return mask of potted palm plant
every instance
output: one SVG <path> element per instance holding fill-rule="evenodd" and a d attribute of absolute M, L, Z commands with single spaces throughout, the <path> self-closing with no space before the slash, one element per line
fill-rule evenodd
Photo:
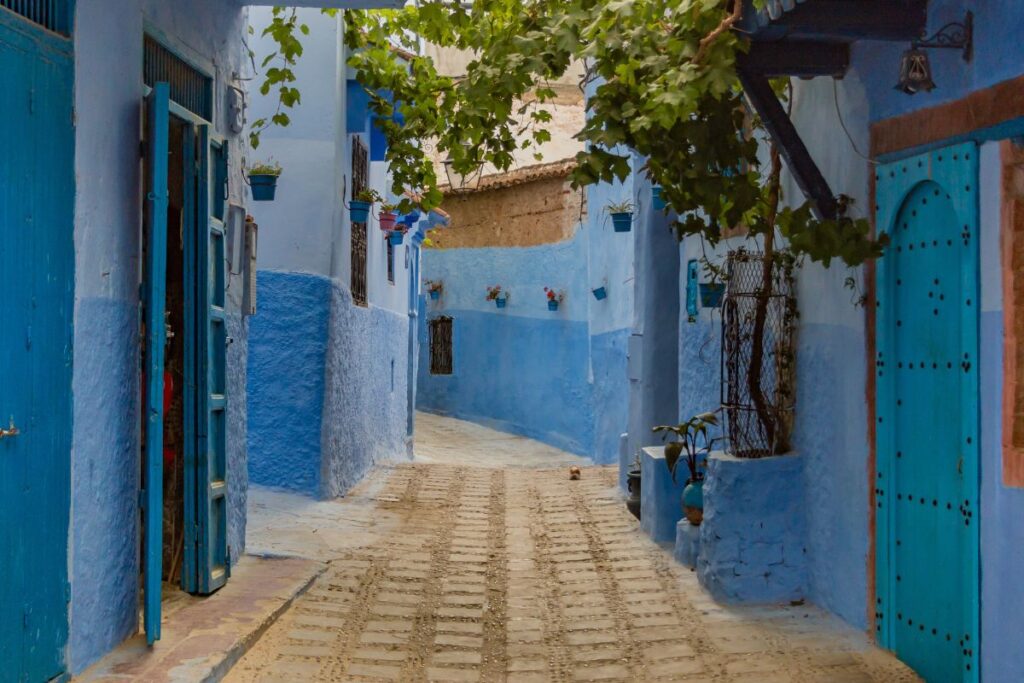
<path fill-rule="evenodd" d="M 707 412 L 693 416 L 687 421 L 678 425 L 663 425 L 652 428 L 655 433 L 663 433 L 663 439 L 672 433 L 680 440 L 667 443 L 665 447 L 665 460 L 675 482 L 676 472 L 679 462 L 685 462 L 688 470 L 688 480 L 682 496 L 682 504 L 684 515 L 692 525 L 699 526 L 703 518 L 703 488 L 707 458 L 714 444 L 718 439 L 708 438 L 708 427 L 718 425 L 718 419 L 714 412 Z"/>
<path fill-rule="evenodd" d="M 283 170 L 280 164 L 271 159 L 266 162 L 260 163 L 248 169 L 248 178 L 252 196 L 254 201 L 274 201 L 278 180 Z"/>

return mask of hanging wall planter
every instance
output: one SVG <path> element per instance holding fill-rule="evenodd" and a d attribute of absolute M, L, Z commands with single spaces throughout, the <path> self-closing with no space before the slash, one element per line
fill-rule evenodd
<path fill-rule="evenodd" d="M 271 201 L 275 200 L 278 179 L 282 172 L 281 166 L 272 160 L 265 163 L 258 164 L 248 170 L 248 178 L 253 201 Z"/>
<path fill-rule="evenodd" d="M 611 217 L 614 231 L 619 233 L 630 232 L 631 230 L 633 218 L 633 207 L 632 203 L 627 201 L 616 203 L 610 203 L 606 205 L 606 209 Z"/>
<path fill-rule="evenodd" d="M 592 292 L 596 300 L 603 300 L 607 298 L 607 292 L 605 286 L 600 286 L 600 287 L 593 289 Z"/>
<path fill-rule="evenodd" d="M 506 307 L 507 301 L 507 297 L 503 296 L 500 296 L 495 299 L 496 307 L 502 309 Z"/>
<path fill-rule="evenodd" d="M 721 308 L 725 287 L 724 283 L 718 282 L 709 282 L 707 283 L 700 283 L 699 288 L 702 308 Z"/>
<path fill-rule="evenodd" d="M 507 301 L 508 295 L 507 291 L 503 291 L 501 285 L 489 286 L 487 289 L 487 295 L 484 300 L 490 301 L 494 301 L 497 308 L 505 308 Z"/>
<path fill-rule="evenodd" d="M 352 200 L 349 205 L 350 211 L 350 218 L 351 222 L 360 223 L 364 223 L 368 222 L 370 210 L 372 203 L 370 202 L 358 200 Z"/>
<path fill-rule="evenodd" d="M 443 282 L 439 280 L 426 280 L 425 285 L 430 299 L 435 301 L 439 300 L 441 293 L 443 290 Z"/>
<path fill-rule="evenodd" d="M 393 231 L 397 220 L 397 216 L 393 211 L 387 210 L 382 210 L 379 217 L 379 225 L 381 230 L 385 232 L 389 232 Z"/>
<path fill-rule="evenodd" d="M 548 301 L 547 305 L 549 311 L 557 311 L 559 308 L 559 302 L 557 301 Z"/>
<path fill-rule="evenodd" d="M 547 300 L 547 306 L 549 311 L 557 311 L 559 308 L 559 304 L 564 300 L 565 296 L 564 291 L 557 291 L 546 286 L 544 289 Z"/>
<path fill-rule="evenodd" d="M 392 246 L 399 246 L 403 244 L 404 238 L 404 233 L 395 229 L 388 234 L 388 240 Z"/>
<path fill-rule="evenodd" d="M 435 300 L 439 300 L 440 296 L 440 291 L 436 290 L 431 290 L 429 293 L 430 299 Z"/>
<path fill-rule="evenodd" d="M 659 211 L 663 211 L 668 205 L 662 195 L 662 187 L 659 185 L 652 185 L 652 208 Z"/>

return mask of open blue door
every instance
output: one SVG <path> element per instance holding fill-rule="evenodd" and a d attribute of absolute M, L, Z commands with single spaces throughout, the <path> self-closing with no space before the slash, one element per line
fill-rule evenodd
<path fill-rule="evenodd" d="M 186 506 L 186 527 L 193 530 L 195 540 L 186 547 L 186 571 L 194 570 L 195 582 L 185 581 L 199 594 L 210 594 L 225 584 L 230 574 L 230 559 L 227 545 L 226 378 L 226 351 L 228 342 L 225 309 L 226 280 L 225 257 L 225 233 L 222 215 L 211 215 L 212 191 L 222 192 L 220 182 L 211 184 L 211 142 L 209 125 L 198 126 L 197 214 L 196 255 L 194 272 L 195 300 L 195 367 L 196 387 L 195 440 L 196 466 L 188 469 L 194 477 L 186 476 L 186 482 L 193 490 L 186 494 L 186 500 L 194 501 L 194 507 Z M 218 179 L 226 177 L 226 149 L 219 147 L 212 165 Z"/>
<path fill-rule="evenodd" d="M 148 178 L 146 200 L 146 244 L 144 284 L 145 396 L 144 497 L 144 624 L 148 644 L 160 639 L 163 520 L 163 395 L 164 355 L 166 336 L 165 317 L 168 191 L 169 116 L 169 87 L 166 82 L 156 83 L 147 100 Z"/>

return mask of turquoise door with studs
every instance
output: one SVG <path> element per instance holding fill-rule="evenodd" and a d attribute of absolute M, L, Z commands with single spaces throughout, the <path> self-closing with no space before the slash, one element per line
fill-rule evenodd
<path fill-rule="evenodd" d="M 877 266 L 877 345 L 875 363 L 877 387 L 877 469 L 875 474 L 876 568 L 875 624 L 879 642 L 916 670 L 929 683 L 977 682 L 979 654 L 978 353 L 978 150 L 969 142 L 877 168 L 877 229 L 888 233 L 893 241 Z"/>

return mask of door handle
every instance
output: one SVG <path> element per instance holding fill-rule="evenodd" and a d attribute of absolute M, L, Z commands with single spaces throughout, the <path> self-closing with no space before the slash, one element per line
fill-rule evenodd
<path fill-rule="evenodd" d="M 0 439 L 12 437 L 16 436 L 20 434 L 20 430 L 16 427 L 12 416 L 9 422 L 9 428 L 7 429 L 0 428 Z"/>

